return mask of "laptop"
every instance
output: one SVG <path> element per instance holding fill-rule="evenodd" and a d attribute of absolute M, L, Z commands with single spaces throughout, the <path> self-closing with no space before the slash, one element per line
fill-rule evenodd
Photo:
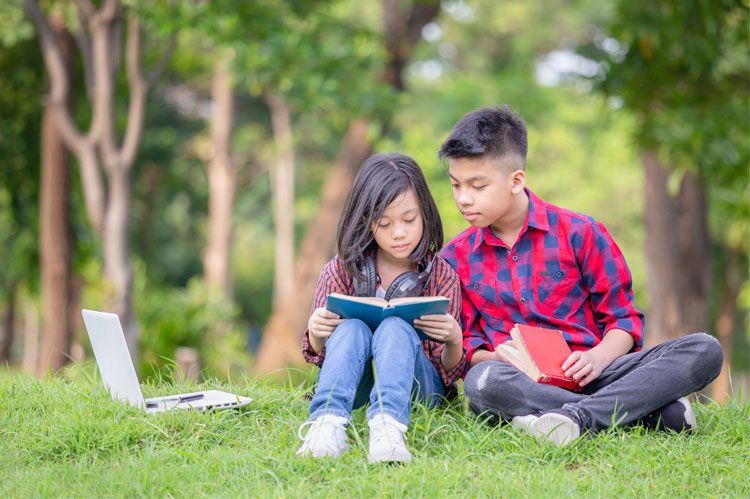
<path fill-rule="evenodd" d="M 249 404 L 253 399 L 221 391 L 211 390 L 144 399 L 136 372 L 128 349 L 119 317 L 115 314 L 83 309 L 82 313 L 85 325 L 91 342 L 98 367 L 105 385 L 109 390 L 113 399 L 125 401 L 136 407 L 145 408 L 147 414 L 177 409 L 190 410 L 204 410 L 242 407 Z"/>

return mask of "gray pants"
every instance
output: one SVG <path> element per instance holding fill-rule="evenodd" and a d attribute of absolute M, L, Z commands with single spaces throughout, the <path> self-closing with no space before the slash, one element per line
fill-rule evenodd
<path fill-rule="evenodd" d="M 549 385 L 536 383 L 516 368 L 502 361 L 483 361 L 471 368 L 464 379 L 464 391 L 474 412 L 510 420 L 514 417 L 556 409 L 562 409 L 573 414 L 582 429 L 589 429 L 592 433 L 603 428 L 631 423 L 675 400 L 705 387 L 719 375 L 723 360 L 723 352 L 717 340 L 706 333 L 697 333 L 668 341 L 648 349 L 624 355 L 616 359 L 594 380 L 583 388 L 580 393 Z"/>

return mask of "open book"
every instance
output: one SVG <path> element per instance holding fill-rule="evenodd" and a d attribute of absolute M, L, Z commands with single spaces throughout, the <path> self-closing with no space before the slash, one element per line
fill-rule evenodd
<path fill-rule="evenodd" d="M 572 390 L 580 390 L 581 388 L 573 378 L 565 376 L 561 366 L 572 352 L 564 338 L 561 331 L 536 327 L 523 324 L 516 324 L 510 333 L 513 345 L 503 344 L 498 345 L 495 349 L 506 361 L 525 373 L 533 380 L 539 383 L 549 384 Z"/>
<path fill-rule="evenodd" d="M 408 323 L 413 325 L 413 320 L 425 315 L 444 314 L 448 313 L 449 299 L 441 296 L 396 298 L 389 301 L 373 297 L 362 297 L 350 296 L 336 293 L 328 294 L 326 308 L 344 318 L 354 318 L 362 320 L 373 332 L 383 320 L 390 316 L 396 316 L 402 318 Z M 435 340 L 419 329 L 415 328 L 421 340 Z"/>

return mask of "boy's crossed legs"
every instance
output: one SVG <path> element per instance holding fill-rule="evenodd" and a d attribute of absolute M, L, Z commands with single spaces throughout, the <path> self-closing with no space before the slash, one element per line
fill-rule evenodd
<path fill-rule="evenodd" d="M 697 333 L 669 341 L 648 349 L 624 355 L 612 362 L 598 377 L 578 392 L 569 391 L 558 387 L 537 383 L 509 364 L 498 361 L 481 362 L 473 367 L 465 377 L 464 388 L 473 412 L 496 415 L 539 436 L 546 437 L 561 445 L 571 442 L 584 432 L 594 433 L 613 424 L 622 425 L 642 420 L 647 426 L 656 427 L 660 409 L 674 410 L 678 399 L 703 388 L 719 375 L 724 355 L 717 340 L 705 333 Z M 687 402 L 685 408 L 687 417 L 692 410 Z"/>

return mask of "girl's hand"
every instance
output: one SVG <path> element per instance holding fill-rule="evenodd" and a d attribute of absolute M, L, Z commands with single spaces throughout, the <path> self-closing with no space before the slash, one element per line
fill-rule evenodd
<path fill-rule="evenodd" d="M 345 319 L 341 319 L 338 315 L 330 311 L 323 307 L 321 307 L 314 310 L 308 322 L 309 333 L 318 338 L 328 338 L 339 324 L 345 321 Z"/>
<path fill-rule="evenodd" d="M 571 377 L 578 382 L 579 386 L 583 387 L 598 377 L 601 373 L 609 364 L 605 358 L 593 349 L 586 351 L 574 351 L 561 366 L 566 376 Z"/>
<path fill-rule="evenodd" d="M 449 314 L 434 314 L 432 315 L 426 315 L 414 320 L 414 326 L 422 330 L 429 336 L 439 341 L 458 346 L 463 344 L 463 336 L 461 327 L 453 316 Z"/>

